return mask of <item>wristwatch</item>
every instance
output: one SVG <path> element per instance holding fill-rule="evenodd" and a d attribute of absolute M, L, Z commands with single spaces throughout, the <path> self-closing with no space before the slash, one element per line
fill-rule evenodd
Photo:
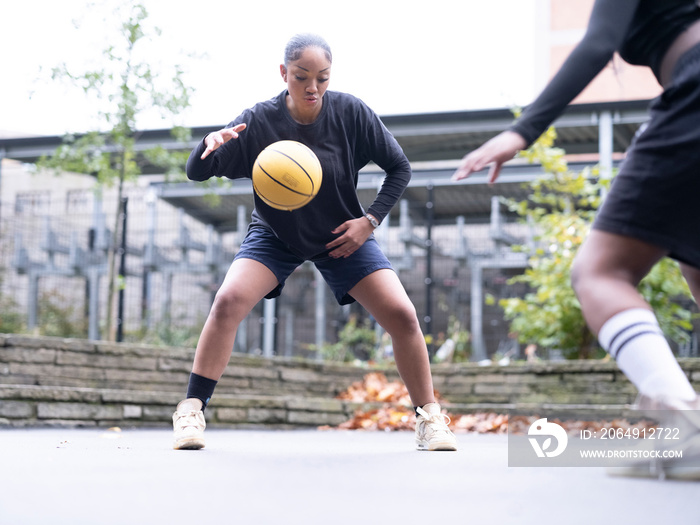
<path fill-rule="evenodd" d="M 367 219 L 375 229 L 379 226 L 379 223 L 375 217 L 368 213 L 366 213 L 365 216 Z"/>

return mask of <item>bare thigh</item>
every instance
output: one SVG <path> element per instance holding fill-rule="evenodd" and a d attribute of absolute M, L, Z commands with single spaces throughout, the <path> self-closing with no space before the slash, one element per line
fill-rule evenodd
<path fill-rule="evenodd" d="M 241 258 L 233 261 L 217 294 L 217 301 L 230 303 L 234 302 L 239 304 L 244 309 L 250 310 L 271 291 L 278 285 L 277 277 L 263 264 L 253 259 Z"/>
<path fill-rule="evenodd" d="M 264 265 L 254 260 L 241 258 L 234 261 L 230 267 L 222 285 L 218 291 L 197 345 L 192 372 L 217 381 L 221 377 L 230 357 L 239 324 L 258 302 L 277 285 L 277 280 L 272 272 Z"/>
<path fill-rule="evenodd" d="M 403 286 L 395 272 L 389 269 L 382 269 L 374 272 L 364 278 L 354 287 L 349 292 L 377 321 L 390 335 L 395 336 L 408 329 L 420 329 L 415 309 Z"/>
<path fill-rule="evenodd" d="M 407 388 L 414 406 L 421 406 L 435 401 L 428 352 L 414 306 L 395 272 L 389 269 L 382 269 L 374 272 L 364 278 L 348 293 L 363 305 L 391 337 L 397 369 Z"/>
<path fill-rule="evenodd" d="M 592 331 L 597 334 L 604 322 L 617 313 L 630 308 L 651 308 L 637 291 L 637 285 L 658 261 L 666 255 L 667 251 L 659 247 L 628 237 L 593 229 L 577 254 L 572 270 L 572 283 L 582 308 L 584 316 Z"/>

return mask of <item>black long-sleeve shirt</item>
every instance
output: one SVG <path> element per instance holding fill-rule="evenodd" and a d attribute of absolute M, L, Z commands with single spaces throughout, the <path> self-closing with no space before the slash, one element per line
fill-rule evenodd
<path fill-rule="evenodd" d="M 286 90 L 277 96 L 246 110 L 226 127 L 231 127 L 244 122 L 247 126 L 238 138 L 229 141 L 203 160 L 199 158 L 206 148 L 203 140 L 192 152 L 187 163 L 187 175 L 190 180 L 203 181 L 214 176 L 232 178 L 251 178 L 253 165 L 259 153 L 271 143 L 281 140 L 297 140 L 312 149 L 320 161 L 323 177 L 319 192 L 313 200 L 302 208 L 290 212 L 269 207 L 256 194 L 251 226 L 268 228 L 296 254 L 305 260 L 327 252 L 325 245 L 336 237 L 330 231 L 348 220 L 361 217 L 365 214 L 356 192 L 359 170 L 372 160 L 387 174 L 376 198 L 367 211 L 379 220 L 383 220 L 401 196 L 411 177 L 410 164 L 398 143 L 374 112 L 354 96 L 329 90 L 324 94 L 321 112 L 313 123 L 306 125 L 296 122 L 289 113 L 285 103 Z"/>
<path fill-rule="evenodd" d="M 677 36 L 700 17 L 700 8 L 695 0 L 596 0 L 585 35 L 543 91 L 510 129 L 520 134 L 529 145 L 537 139 L 575 97 L 585 88 L 606 65 L 617 50 L 624 60 L 631 64 L 650 67 L 660 82 L 661 61 L 668 48 Z"/>

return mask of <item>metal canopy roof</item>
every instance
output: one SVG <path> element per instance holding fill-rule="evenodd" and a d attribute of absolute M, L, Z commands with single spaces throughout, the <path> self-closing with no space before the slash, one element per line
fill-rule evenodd
<path fill-rule="evenodd" d="M 497 183 L 492 185 L 487 184 L 487 175 L 485 171 L 473 175 L 466 180 L 456 183 L 449 181 L 455 167 L 414 168 L 413 177 L 401 198 L 409 202 L 409 214 L 416 223 L 424 222 L 430 190 L 432 194 L 434 220 L 437 224 L 453 223 L 457 216 L 462 216 L 469 223 L 484 223 L 489 221 L 492 197 L 496 196 L 524 200 L 530 192 L 525 184 L 543 174 L 540 166 L 514 163 L 504 167 Z M 212 205 L 207 197 L 213 190 L 196 183 L 162 184 L 153 185 L 159 197 L 177 208 L 181 208 L 197 220 L 211 225 L 219 232 L 235 231 L 238 227 L 237 208 L 244 205 L 247 210 L 246 221 L 253 206 L 252 184 L 249 179 L 233 181 L 215 190 L 220 200 L 216 205 Z M 360 200 L 366 209 L 375 198 L 383 177 L 383 172 L 369 169 L 361 172 L 358 187 Z M 571 167 L 575 170 L 591 163 L 572 163 Z M 399 216 L 393 210 L 390 220 L 397 221 Z"/>
<path fill-rule="evenodd" d="M 483 110 L 422 114 L 383 116 L 382 120 L 401 145 L 413 167 L 413 178 L 403 197 L 410 202 L 412 215 L 422 219 L 429 185 L 433 186 L 434 212 L 436 221 L 451 221 L 460 214 L 470 221 L 489 220 L 491 196 L 498 195 L 522 199 L 529 193 L 522 185 L 541 174 L 540 167 L 524 165 L 514 161 L 505 166 L 497 185 L 486 185 L 486 172 L 476 174 L 460 184 L 451 183 L 449 179 L 461 157 L 512 124 L 513 116 L 509 109 Z M 558 135 L 557 145 L 570 154 L 589 154 L 588 163 L 595 163 L 599 149 L 601 115 L 609 117 L 613 153 L 622 153 L 628 148 L 636 131 L 647 118 L 648 100 L 571 105 L 554 124 Z M 205 196 L 213 191 L 196 182 L 155 186 L 160 197 L 220 231 L 230 231 L 236 228 L 236 209 L 240 204 L 252 208 L 252 190 L 250 181 L 232 181 L 215 191 L 222 197 L 220 205 L 212 208 Z M 30 163 L 34 162 L 44 155 L 49 155 L 61 144 L 62 136 L 0 139 L 0 156 Z M 192 128 L 192 140 L 186 143 L 173 141 L 168 130 L 149 130 L 137 133 L 136 150 L 145 150 L 157 144 L 171 150 L 190 151 L 203 136 L 218 127 Z M 370 165 L 361 172 L 358 189 L 362 203 L 366 206 L 371 203 L 381 183 L 382 173 Z M 143 173 L 150 174 L 160 173 L 156 167 L 146 166 Z"/>
<path fill-rule="evenodd" d="M 400 143 L 411 162 L 419 161 L 457 159 L 513 124 L 513 115 L 509 109 L 484 110 L 413 115 L 402 115 L 381 117 L 384 123 Z M 554 124 L 558 135 L 557 145 L 570 154 L 599 153 L 599 121 L 602 113 L 609 113 L 612 119 L 613 152 L 625 152 L 640 124 L 647 120 L 648 100 L 587 104 L 571 105 Z"/>

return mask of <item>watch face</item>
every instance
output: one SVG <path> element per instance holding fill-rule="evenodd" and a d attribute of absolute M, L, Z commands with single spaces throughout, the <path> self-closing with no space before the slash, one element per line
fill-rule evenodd
<path fill-rule="evenodd" d="M 374 228 L 377 228 L 379 225 L 378 221 L 374 218 L 368 215 L 365 215 L 365 216 L 369 221 Z"/>

